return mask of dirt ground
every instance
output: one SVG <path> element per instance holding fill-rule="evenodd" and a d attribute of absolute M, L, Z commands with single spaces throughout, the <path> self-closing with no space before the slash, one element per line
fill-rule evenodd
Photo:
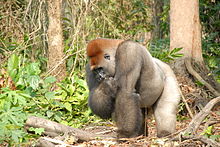
<path fill-rule="evenodd" d="M 167 138 L 157 138 L 156 134 L 155 121 L 153 115 L 150 115 L 147 120 L 148 126 L 148 136 L 140 136 L 136 138 L 126 139 L 122 139 L 118 140 L 114 138 L 113 139 L 99 140 L 94 140 L 87 142 L 79 143 L 74 145 L 74 146 L 105 147 L 137 147 L 141 146 L 152 147 L 172 147 L 176 146 L 185 147 L 200 147 L 207 146 L 207 144 L 199 140 L 193 139 L 181 140 L 181 139 L 173 141 L 174 136 L 170 136 Z M 188 104 L 193 115 L 194 116 L 206 105 L 212 96 L 210 92 L 203 87 L 199 87 L 192 82 L 189 78 L 181 77 L 177 77 L 180 84 L 180 88 L 185 99 Z M 220 135 L 220 104 L 219 106 L 214 107 L 211 113 L 202 123 L 197 131 L 197 134 L 202 134 L 210 138 L 214 136 Z M 94 124 L 83 128 L 87 131 L 92 132 L 96 134 L 105 134 L 111 136 L 116 137 L 117 133 L 116 134 L 117 129 L 114 123 L 107 121 L 109 122 L 104 122 L 98 125 Z M 177 114 L 176 135 L 183 131 L 189 124 L 192 120 L 186 107 L 183 101 L 181 101 L 179 107 L 178 116 Z M 217 142 L 220 142 L 220 136 L 218 136 Z"/>
<path fill-rule="evenodd" d="M 75 144 L 74 146 L 91 147 L 97 147 L 95 146 L 102 147 L 137 147 L 141 146 L 152 147 L 171 147 L 176 146 L 187 147 L 206 146 L 206 144 L 200 141 L 189 139 L 190 140 L 180 141 L 182 140 L 176 141 L 168 141 L 173 139 L 171 138 L 173 137 L 165 138 L 157 138 L 156 134 L 155 121 L 152 115 L 147 121 L 148 121 L 148 133 L 149 133 L 147 137 L 143 136 L 140 136 L 136 138 L 126 139 L 122 139 L 118 140 L 114 139 L 98 140 L 92 140 L 92 141 Z M 95 126 L 88 126 L 84 128 L 87 131 L 97 134 L 103 134 L 111 136 L 116 137 L 117 132 L 116 134 L 117 129 L 114 123 L 110 122 L 103 122 L 102 125 L 98 125 L 92 124 Z M 208 122 L 212 121 L 219 122 L 215 124 L 214 123 L 212 131 L 212 135 L 220 135 L 220 117 L 218 113 L 220 113 L 220 107 L 217 108 L 216 107 L 214 112 L 213 110 L 208 120 L 201 124 L 199 129 L 198 132 L 200 134 L 209 126 Z M 191 120 L 187 117 L 179 115 L 178 120 L 176 126 L 176 131 L 180 133 L 183 129 L 187 127 Z"/>
<path fill-rule="evenodd" d="M 144 146 L 149 147 L 207 147 L 205 146 L 213 147 L 218 147 L 220 142 L 220 105 L 213 110 L 210 114 L 201 124 L 196 132 L 196 134 L 200 135 L 204 135 L 208 138 L 212 138 L 215 136 L 219 135 L 215 143 L 217 142 L 217 146 L 215 144 L 211 146 L 202 140 L 192 138 L 184 140 L 184 134 L 181 134 L 189 125 L 192 119 L 186 113 L 184 108 L 178 113 L 177 118 L 176 129 L 176 133 L 165 138 L 157 138 L 156 134 L 155 121 L 153 115 L 148 115 L 147 121 L 148 125 L 148 136 L 139 136 L 135 138 L 123 138 L 117 139 L 117 129 L 114 122 L 104 120 L 101 122 L 90 124 L 86 126 L 85 125 L 83 129 L 79 129 L 84 132 L 82 133 L 88 134 L 94 134 L 94 136 L 108 136 L 104 139 L 98 138 L 88 141 L 80 141 L 76 134 L 73 133 L 69 127 L 68 129 L 70 132 L 65 133 L 61 135 L 61 134 L 55 137 L 51 137 L 49 134 L 41 137 L 37 140 L 33 140 L 27 144 L 20 145 L 26 147 L 34 146 L 45 147 L 140 147 Z M 35 118 L 40 119 L 39 123 L 45 125 L 45 122 L 49 124 L 54 128 L 60 130 L 58 125 L 63 125 L 41 118 L 37 117 Z M 10 146 L 9 144 L 5 143 L 0 145 L 0 147 Z M 30 118 L 31 121 L 34 118 Z M 44 126 L 47 128 L 49 126 Z"/>

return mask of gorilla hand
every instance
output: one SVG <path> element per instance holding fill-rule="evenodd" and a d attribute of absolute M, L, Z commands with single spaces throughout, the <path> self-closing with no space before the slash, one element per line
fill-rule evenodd
<path fill-rule="evenodd" d="M 102 82 L 107 85 L 105 86 L 109 88 L 107 88 L 108 90 L 108 92 L 112 97 L 114 100 L 118 89 L 118 85 L 114 78 L 112 77 L 108 77 L 110 78 L 107 78 Z"/>

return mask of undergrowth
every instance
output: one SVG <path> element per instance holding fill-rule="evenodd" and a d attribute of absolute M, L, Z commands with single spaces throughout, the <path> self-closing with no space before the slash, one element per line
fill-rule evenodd
<path fill-rule="evenodd" d="M 140 41 L 145 44 L 153 56 L 167 62 L 182 56 L 178 52 L 182 48 L 177 48 L 169 52 L 169 19 L 169 3 L 164 4 L 164 11 L 161 15 L 162 22 L 161 26 L 164 36 L 163 38 L 154 40 L 148 43 L 144 41 L 142 35 L 152 31 L 154 25 L 151 23 L 151 12 L 150 3 L 139 0 L 129 1 L 125 0 L 118 3 L 113 0 L 105 1 L 95 0 L 87 5 L 85 1 L 65 1 L 65 11 L 63 15 L 63 31 L 65 51 L 65 55 L 69 56 L 66 60 L 67 71 L 68 75 L 62 82 L 57 83 L 55 78 L 51 76 L 46 76 L 46 69 L 47 57 L 46 59 L 47 47 L 46 31 L 47 25 L 46 6 L 45 1 L 38 0 L 29 2 L 18 0 L 13 0 L 9 1 L 1 1 L 0 18 L 0 27 L 2 32 L 0 32 L 0 131 L 0 145 L 6 143 L 12 146 L 28 142 L 42 134 L 44 130 L 41 128 L 32 128 L 28 129 L 36 134 L 27 133 L 24 128 L 24 124 L 27 118 L 32 115 L 42 117 L 67 125 L 74 127 L 81 127 L 86 124 L 93 122 L 98 122 L 100 119 L 92 114 L 91 110 L 87 107 L 88 90 L 85 79 L 85 67 L 86 61 L 85 48 L 87 41 L 99 37 L 128 39 Z M 216 79 L 220 82 L 220 57 L 219 34 L 217 30 L 219 27 L 219 21 L 211 21 L 219 17 L 218 10 L 220 5 L 212 3 L 208 1 L 203 0 L 200 2 L 201 8 L 201 18 L 204 29 L 205 35 L 202 40 L 203 50 L 203 55 L 212 73 L 216 75 Z M 211 127 L 203 134 L 211 137 Z M 130 14 L 127 10 L 131 10 Z"/>

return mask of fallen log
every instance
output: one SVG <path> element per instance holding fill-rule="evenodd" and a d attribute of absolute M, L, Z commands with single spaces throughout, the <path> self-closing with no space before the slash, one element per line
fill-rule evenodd
<path fill-rule="evenodd" d="M 28 127 L 40 128 L 44 128 L 45 130 L 45 134 L 50 135 L 52 134 L 52 137 L 56 137 L 56 135 L 62 134 L 70 132 L 81 141 L 86 141 L 93 140 L 98 138 L 99 139 L 114 138 L 114 137 L 106 135 L 101 135 L 88 132 L 80 129 L 74 128 L 72 128 L 72 127 L 57 123 L 53 121 L 47 120 L 43 118 L 32 116 L 30 116 L 27 120 L 25 124 L 25 127 L 30 128 Z"/>

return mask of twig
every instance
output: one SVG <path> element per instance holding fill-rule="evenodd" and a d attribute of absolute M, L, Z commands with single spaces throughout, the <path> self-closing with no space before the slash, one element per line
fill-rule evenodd
<path fill-rule="evenodd" d="M 40 137 L 37 142 L 36 145 L 36 147 L 56 147 L 54 146 L 56 145 L 51 142 L 44 139 L 42 138 L 44 137 Z"/>
<path fill-rule="evenodd" d="M 195 116 L 192 120 L 187 128 L 184 132 L 185 133 L 195 133 L 199 126 L 202 122 L 205 117 L 209 114 L 211 110 L 214 106 L 216 104 L 220 102 L 220 96 L 218 97 L 217 97 L 211 100 L 199 113 L 195 115 Z"/>
<path fill-rule="evenodd" d="M 194 117 L 192 112 L 184 96 L 181 91 L 182 90 L 179 90 L 183 101 L 186 107 L 186 108 L 189 113 L 190 117 L 193 118 Z"/>
<path fill-rule="evenodd" d="M 48 142 L 50 142 L 54 144 L 58 144 L 63 146 L 65 147 L 72 146 L 68 144 L 67 144 L 64 142 L 60 140 L 50 138 L 46 137 L 41 137 L 40 139 L 44 140 Z"/>
<path fill-rule="evenodd" d="M 61 65 L 65 60 L 74 55 L 80 52 L 84 51 L 85 50 L 80 50 L 72 54 L 64 56 L 56 65 L 49 69 L 47 73 L 44 75 L 47 76 L 53 72 L 53 71 L 59 67 L 59 65 Z"/>
<path fill-rule="evenodd" d="M 181 133 L 179 136 L 171 139 L 171 141 L 180 141 L 181 142 L 187 140 L 198 140 L 212 147 L 219 147 L 220 145 L 220 143 L 217 142 L 211 139 L 207 138 L 203 136 L 197 135 L 183 136 Z"/>
<path fill-rule="evenodd" d="M 195 139 L 202 141 L 204 143 L 205 143 L 210 146 L 215 147 L 220 147 L 220 143 L 217 142 L 211 139 L 201 136 L 195 136 Z"/>
<path fill-rule="evenodd" d="M 195 115 L 189 124 L 188 127 L 183 129 L 168 136 L 167 136 L 168 138 L 174 136 L 176 136 L 170 139 L 172 141 L 181 141 L 179 142 L 190 139 L 195 140 L 199 140 L 203 142 L 204 143 L 208 144 L 212 146 L 219 146 L 219 143 L 210 139 L 204 137 L 199 135 L 194 135 L 199 126 L 207 115 L 211 112 L 211 110 L 215 105 L 216 104 L 220 102 L 220 96 L 211 100 L 199 113 Z M 189 134 L 190 135 L 185 135 L 185 134 Z M 184 130 L 186 131 L 183 131 Z"/>

